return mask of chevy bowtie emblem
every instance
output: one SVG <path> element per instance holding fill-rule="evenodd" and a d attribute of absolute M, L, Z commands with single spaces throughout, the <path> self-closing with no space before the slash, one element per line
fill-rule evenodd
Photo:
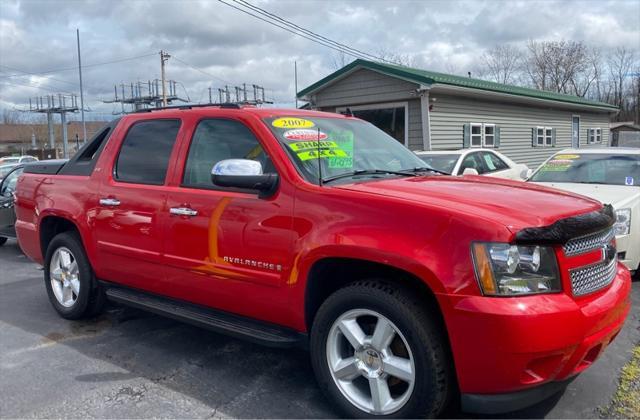
<path fill-rule="evenodd" d="M 611 262 L 616 256 L 616 248 L 613 242 L 609 242 L 609 243 L 603 245 L 602 248 L 602 261 L 606 262 L 607 263 Z"/>

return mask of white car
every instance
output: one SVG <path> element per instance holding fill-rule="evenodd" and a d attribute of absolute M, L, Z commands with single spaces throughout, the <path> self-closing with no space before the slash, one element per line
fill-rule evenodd
<path fill-rule="evenodd" d="M 528 167 L 523 164 L 518 164 L 502 154 L 492 149 L 460 149 L 462 150 L 440 151 L 420 151 L 416 153 L 429 167 L 455 176 L 462 175 L 482 175 L 519 180 L 524 180 L 530 172 Z"/>
<path fill-rule="evenodd" d="M 39 160 L 35 157 L 27 155 L 22 155 L 24 156 L 10 156 L 0 157 L 0 165 L 9 164 L 13 164 L 24 163 L 35 162 Z"/>
<path fill-rule="evenodd" d="M 615 210 L 617 219 L 614 228 L 619 259 L 632 271 L 638 271 L 640 267 L 640 148 L 599 148 L 595 149 L 567 149 L 555 154 L 542 164 L 527 181 L 560 189 L 594 198 L 605 204 L 611 204 Z"/>

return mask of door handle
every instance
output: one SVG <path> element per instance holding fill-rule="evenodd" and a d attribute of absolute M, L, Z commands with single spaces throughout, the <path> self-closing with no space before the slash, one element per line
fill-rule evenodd
<path fill-rule="evenodd" d="M 115 207 L 120 205 L 120 201 L 114 198 L 101 198 L 99 201 L 100 205 L 104 206 Z"/>
<path fill-rule="evenodd" d="M 190 208 L 184 207 L 179 207 L 175 208 L 170 208 L 170 210 L 169 211 L 171 215 L 183 216 L 192 217 L 197 215 L 198 213 L 197 211 Z"/>

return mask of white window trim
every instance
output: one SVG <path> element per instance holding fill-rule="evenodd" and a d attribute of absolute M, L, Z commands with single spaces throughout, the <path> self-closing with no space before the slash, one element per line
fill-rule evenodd
<path fill-rule="evenodd" d="M 348 108 L 352 111 L 365 110 L 371 110 L 404 107 L 404 117 L 405 131 L 404 146 L 408 148 L 409 146 L 409 111 L 408 102 L 400 102 L 380 103 L 363 105 L 336 107 L 336 113 L 344 113 Z"/>
<path fill-rule="evenodd" d="M 553 147 L 553 127 L 547 126 L 536 126 L 536 143 L 537 147 Z M 539 130 L 542 130 L 542 136 L 538 135 Z M 547 130 L 550 130 L 551 134 L 547 136 Z M 541 137 L 542 139 L 542 143 L 538 142 Z"/>
<path fill-rule="evenodd" d="M 602 131 L 601 127 L 597 127 L 593 128 L 589 128 L 588 131 L 588 144 L 601 144 L 602 142 Z"/>
<path fill-rule="evenodd" d="M 496 123 L 473 123 L 469 122 L 469 148 L 495 148 L 496 132 Z M 493 145 L 487 145 L 485 141 L 485 127 L 487 127 L 490 126 L 494 128 L 493 135 Z M 474 135 L 473 134 L 473 127 L 480 127 L 480 132 L 481 140 L 480 145 L 474 145 L 472 140 Z M 478 136 L 477 134 L 474 136 Z"/>

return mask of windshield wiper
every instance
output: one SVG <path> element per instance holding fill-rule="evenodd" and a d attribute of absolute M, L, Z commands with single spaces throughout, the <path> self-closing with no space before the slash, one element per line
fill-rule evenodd
<path fill-rule="evenodd" d="M 397 171 L 377 169 L 367 169 L 365 170 L 357 170 L 343 173 L 328 177 L 321 180 L 323 184 L 331 182 L 335 180 L 356 176 L 363 175 L 367 175 L 388 174 L 406 176 L 418 176 L 412 172 L 402 171 Z"/>
<path fill-rule="evenodd" d="M 445 175 L 450 175 L 450 173 L 432 168 L 430 167 L 416 167 L 414 168 L 401 171 L 406 173 L 427 172 L 431 172 L 440 174 Z"/>

